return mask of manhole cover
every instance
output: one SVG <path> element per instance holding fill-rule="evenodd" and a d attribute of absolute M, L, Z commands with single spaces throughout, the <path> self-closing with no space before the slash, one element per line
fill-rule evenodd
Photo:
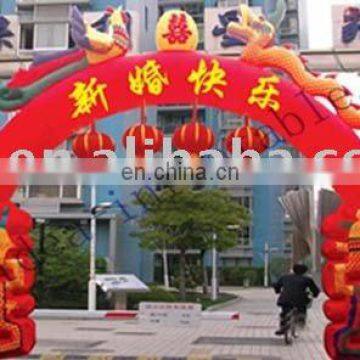
<path fill-rule="evenodd" d="M 257 338 L 249 337 L 201 337 L 196 340 L 192 344 L 201 345 L 239 345 L 262 346 L 284 346 L 284 342 L 283 339 L 279 339 L 262 337 L 255 337 Z"/>

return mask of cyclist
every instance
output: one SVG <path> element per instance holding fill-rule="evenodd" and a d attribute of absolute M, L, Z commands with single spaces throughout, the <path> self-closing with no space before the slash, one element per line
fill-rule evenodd
<path fill-rule="evenodd" d="M 280 295 L 276 304 L 282 308 L 280 316 L 280 328 L 274 333 L 277 335 L 283 335 L 288 327 L 292 311 L 297 309 L 298 319 L 299 325 L 305 326 L 307 309 L 313 297 L 319 296 L 320 290 L 313 280 L 313 279 L 306 275 L 308 269 L 306 265 L 298 264 L 293 266 L 293 273 L 282 276 L 274 286 L 275 292 Z"/>

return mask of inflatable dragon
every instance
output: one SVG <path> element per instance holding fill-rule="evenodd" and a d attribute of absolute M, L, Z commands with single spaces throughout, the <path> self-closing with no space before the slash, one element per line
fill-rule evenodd
<path fill-rule="evenodd" d="M 90 65 L 102 62 L 115 57 L 124 56 L 131 47 L 130 33 L 130 25 L 131 19 L 129 13 L 122 10 L 122 8 L 114 9 L 108 7 L 104 14 L 98 21 L 91 25 L 85 23 L 83 16 L 77 7 L 73 7 L 71 15 L 71 34 L 76 46 L 75 48 L 62 52 L 55 52 L 48 55 L 36 56 L 33 63 L 28 70 L 21 70 L 16 73 L 10 82 L 0 89 L 0 111 L 13 111 L 19 109 L 39 94 L 45 89 L 76 72 L 85 68 Z"/>
<path fill-rule="evenodd" d="M 324 97 L 328 99 L 344 122 L 354 128 L 360 128 L 360 110 L 358 106 L 351 103 L 349 91 L 332 78 L 321 78 L 307 69 L 306 62 L 293 51 L 283 46 L 275 46 L 276 28 L 281 22 L 286 10 L 285 0 L 277 1 L 275 10 L 267 20 L 262 16 L 257 16 L 247 5 L 240 5 L 239 12 L 241 19 L 240 23 L 232 22 L 228 25 L 227 31 L 230 36 L 247 44 L 242 53 L 241 59 L 246 62 L 256 66 L 273 68 L 281 71 L 287 74 L 302 90 L 311 95 Z"/>

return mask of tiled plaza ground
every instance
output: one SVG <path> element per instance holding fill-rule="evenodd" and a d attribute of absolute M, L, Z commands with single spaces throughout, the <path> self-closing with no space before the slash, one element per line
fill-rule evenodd
<path fill-rule="evenodd" d="M 321 311 L 322 299 L 316 301 L 310 314 L 308 328 L 292 346 L 285 346 L 282 338 L 278 338 L 273 335 L 277 325 L 278 310 L 275 305 L 276 298 L 271 290 L 257 289 L 239 290 L 241 298 L 238 302 L 229 306 L 224 310 L 238 310 L 240 314 L 240 321 L 202 320 L 200 327 L 151 327 L 142 325 L 135 321 L 88 320 L 81 321 L 38 320 L 38 344 L 30 358 L 57 359 L 83 359 L 87 358 L 96 359 L 158 359 L 162 358 L 173 359 L 210 359 L 289 360 L 307 360 L 328 359 L 323 349 L 322 340 L 322 334 L 326 321 Z"/>

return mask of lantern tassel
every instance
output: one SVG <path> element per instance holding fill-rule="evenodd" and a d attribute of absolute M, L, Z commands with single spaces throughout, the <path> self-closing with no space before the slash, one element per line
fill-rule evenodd
<path fill-rule="evenodd" d="M 193 105 L 192 113 L 191 122 L 195 122 L 199 119 L 197 117 L 198 109 L 198 100 L 197 97 Z"/>
<path fill-rule="evenodd" d="M 145 124 L 147 122 L 146 107 L 146 101 L 144 98 L 141 106 L 141 124 Z"/>
<path fill-rule="evenodd" d="M 89 132 L 92 133 L 96 132 L 96 128 L 95 121 L 93 121 L 90 126 Z"/>

